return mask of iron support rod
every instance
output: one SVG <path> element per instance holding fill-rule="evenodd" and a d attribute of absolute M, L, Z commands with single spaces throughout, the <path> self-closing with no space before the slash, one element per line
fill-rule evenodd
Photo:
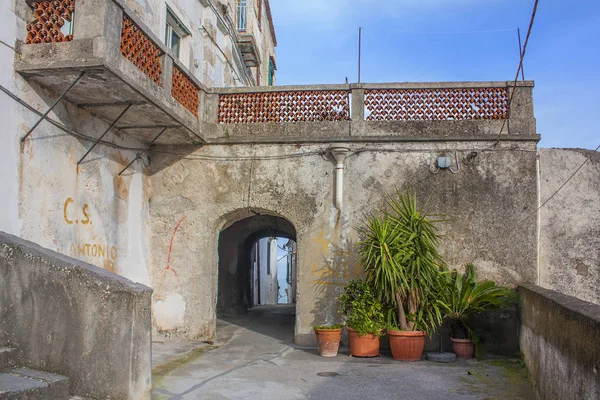
<path fill-rule="evenodd" d="M 361 43 L 362 31 L 362 27 L 359 27 L 358 49 L 358 83 L 361 83 Z"/>
<path fill-rule="evenodd" d="M 519 49 L 520 58 L 523 56 L 522 51 L 522 44 L 521 39 L 520 28 L 517 28 L 518 37 Z M 523 81 L 525 80 L 524 75 L 524 68 L 521 61 L 521 63 L 520 66 L 522 79 Z"/>
<path fill-rule="evenodd" d="M 84 75 L 86 71 L 82 71 L 73 83 L 62 93 L 44 114 L 38 120 L 23 137 L 20 142 L 24 142 L 27 138 L 36 128 L 48 115 L 54 108 L 64 97 L 79 81 Z"/>
<path fill-rule="evenodd" d="M 148 151 L 150 146 L 169 128 L 167 127 L 161 130 L 161 131 L 148 145 L 148 149 L 145 150 L 136 154 L 136 157 L 122 170 L 118 173 L 118 176 L 120 176 L 136 161 L 140 158 L 142 154 Z"/>
<path fill-rule="evenodd" d="M 104 137 L 114 126 L 129 109 L 132 105 L 133 104 L 129 104 L 117 118 L 104 132 L 96 141 L 91 147 L 80 159 L 77 163 L 78 166 Z"/>

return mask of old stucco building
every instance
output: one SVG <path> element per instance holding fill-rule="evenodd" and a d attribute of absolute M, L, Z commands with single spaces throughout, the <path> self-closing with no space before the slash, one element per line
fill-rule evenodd
<path fill-rule="evenodd" d="M 366 212 L 377 210 L 386 194 L 396 188 L 415 190 L 421 199 L 431 194 L 431 209 L 450 218 L 442 227 L 442 251 L 451 267 L 474 261 L 481 275 L 505 284 L 535 283 L 599 303 L 600 263 L 596 249 L 600 216 L 597 199 L 599 161 L 595 153 L 567 206 L 538 209 L 567 172 L 582 161 L 582 151 L 538 150 L 531 82 L 469 82 L 271 87 L 276 81 L 276 37 L 268 0 L 226 1 L 82 0 L 39 3 L 73 19 L 72 33 L 45 26 L 43 10 L 24 0 L 10 0 L 10 12 L 2 12 L 3 42 L 0 46 L 0 73 L 2 121 L 0 157 L 3 180 L 0 229 L 152 287 L 154 329 L 198 339 L 215 336 L 217 306 L 224 311 L 243 311 L 252 301 L 250 246 L 261 237 L 274 234 L 297 242 L 295 341 L 300 344 L 313 344 L 312 326 L 336 318 L 336 296 L 345 282 L 360 273 L 354 250 L 358 237 L 355 229 Z M 551 221 L 567 221 L 568 213 L 578 215 L 568 234 L 575 244 L 564 251 L 556 244 L 564 234 Z M 32 127 L 62 93 L 66 96 L 30 134 Z M 450 161 L 450 168 L 438 168 L 440 156 Z M 588 204 L 584 213 L 577 205 Z"/>

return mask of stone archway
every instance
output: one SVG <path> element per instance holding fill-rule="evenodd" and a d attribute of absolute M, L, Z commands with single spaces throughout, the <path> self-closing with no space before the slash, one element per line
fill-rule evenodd
<path fill-rule="evenodd" d="M 253 275 L 252 247 L 259 239 L 267 237 L 276 237 L 296 240 L 296 230 L 293 224 L 284 217 L 274 214 L 256 211 L 252 211 L 241 214 L 237 213 L 231 214 L 237 217 L 235 222 L 226 224 L 224 229 L 220 232 L 218 240 L 218 253 L 217 316 L 230 316 L 242 314 L 248 311 L 254 304 L 253 298 L 254 294 Z"/>

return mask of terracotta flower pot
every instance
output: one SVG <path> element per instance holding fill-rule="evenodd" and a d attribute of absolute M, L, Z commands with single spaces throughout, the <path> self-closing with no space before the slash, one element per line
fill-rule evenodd
<path fill-rule="evenodd" d="M 380 340 L 379 336 L 372 334 L 368 334 L 361 336 L 359 336 L 357 331 L 347 326 L 349 337 L 349 344 L 350 348 L 351 356 L 360 357 L 374 357 L 380 355 Z"/>
<path fill-rule="evenodd" d="M 473 357 L 475 349 L 474 343 L 469 339 L 457 339 L 451 338 L 453 351 L 456 354 L 457 358 L 461 358 L 464 359 Z"/>
<path fill-rule="evenodd" d="M 404 361 L 419 361 L 423 352 L 425 341 L 425 332 L 421 331 L 410 331 L 388 330 L 387 333 L 389 337 L 390 347 L 392 352 L 392 356 L 395 360 Z"/>
<path fill-rule="evenodd" d="M 316 334 L 319 348 L 319 352 L 321 356 L 326 357 L 333 357 L 337 356 L 340 340 L 341 338 L 342 328 L 335 329 L 315 329 Z"/>

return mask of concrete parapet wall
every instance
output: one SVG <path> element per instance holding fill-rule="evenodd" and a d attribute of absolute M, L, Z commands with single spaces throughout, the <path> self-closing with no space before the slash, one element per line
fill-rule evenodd
<path fill-rule="evenodd" d="M 100 399 L 149 399 L 151 386 L 151 324 L 150 309 L 151 289 L 90 265 L 46 249 L 8 234 L 0 233 L 0 343 L 19 349 L 19 361 L 21 365 L 64 375 L 70 377 L 70 393 Z"/>
<path fill-rule="evenodd" d="M 539 395 L 542 400 L 583 399 L 598 399 L 600 391 L 600 306 L 533 285 L 524 285 L 519 288 L 521 303 L 521 321 L 520 346 L 532 381 Z"/>
<path fill-rule="evenodd" d="M 218 96 L 211 97 L 212 109 L 217 109 L 222 118 L 208 117 L 210 122 L 220 121 L 215 137 L 206 138 L 212 142 L 218 140 L 229 142 L 252 139 L 257 143 L 266 142 L 270 137 L 291 139 L 300 142 L 305 138 L 319 137 L 323 140 L 339 137 L 356 138 L 379 136 L 383 137 L 445 139 L 456 140 L 460 139 L 495 138 L 502 140 L 514 138 L 526 138 L 530 140 L 537 135 L 534 115 L 532 90 L 534 85 L 532 81 L 520 82 L 514 88 L 514 82 L 503 81 L 499 82 L 437 82 L 292 86 L 237 88 L 221 88 L 210 90 Z M 379 92 L 367 99 L 369 90 Z"/>

